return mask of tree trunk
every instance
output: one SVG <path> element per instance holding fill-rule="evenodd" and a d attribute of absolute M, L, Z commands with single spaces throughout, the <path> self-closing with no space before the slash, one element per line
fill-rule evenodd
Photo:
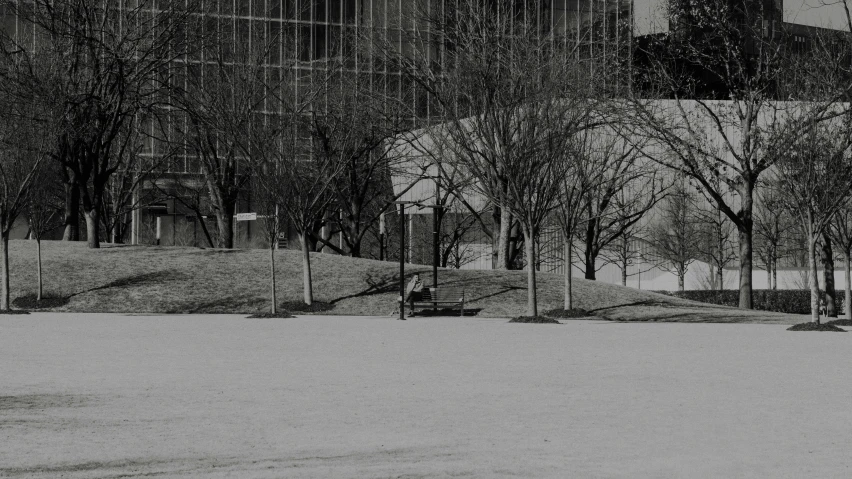
<path fill-rule="evenodd" d="M 737 215 L 739 219 L 738 230 L 740 271 L 739 286 L 739 307 L 745 309 L 753 309 L 752 295 L 753 285 L 752 277 L 753 265 L 753 204 L 754 182 L 750 181 L 744 181 L 737 190 L 740 197 L 741 205 Z"/>
<path fill-rule="evenodd" d="M 828 233 L 824 232 L 822 236 L 823 240 L 822 249 L 823 257 L 824 291 L 825 289 L 826 316 L 837 318 L 836 293 L 834 282 L 834 259 L 831 239 Z"/>
<path fill-rule="evenodd" d="M 524 245 L 527 262 L 528 282 L 528 295 L 527 316 L 533 317 L 537 316 L 537 295 L 536 282 L 535 259 L 535 251 L 532 234 L 525 229 L 524 234 Z"/>
<path fill-rule="evenodd" d="M 717 236 L 718 242 L 717 246 L 718 250 L 718 256 L 719 264 L 717 264 L 716 278 L 718 285 L 718 290 L 720 291 L 724 290 L 724 278 L 723 273 L 725 258 L 725 251 L 724 244 L 725 240 L 723 232 L 723 227 L 724 215 L 722 212 L 721 208 L 717 208 Z"/>
<path fill-rule="evenodd" d="M 724 290 L 724 274 L 723 267 L 719 266 L 717 266 L 716 276 L 716 280 L 718 285 L 718 289 L 719 291 Z"/>
<path fill-rule="evenodd" d="M 41 301 L 43 294 L 42 264 L 41 243 L 41 239 L 36 239 L 37 251 L 37 274 L 38 284 L 37 297 L 37 301 Z"/>
<path fill-rule="evenodd" d="M 520 251 L 518 238 L 524 235 L 520 231 L 520 224 L 516 221 L 514 221 L 510 229 L 508 240 L 508 247 L 506 264 L 506 268 L 512 270 L 515 266 L 515 261 Z"/>
<path fill-rule="evenodd" d="M 224 249 L 234 249 L 234 214 L 236 207 L 235 203 L 229 202 L 215 210 L 216 214 L 218 229 L 218 238 L 217 247 Z"/>
<path fill-rule="evenodd" d="M 595 262 L 596 258 L 593 252 L 593 248 L 592 244 L 594 239 L 595 221 L 588 221 L 587 224 L 584 257 L 585 275 L 585 279 L 590 280 L 596 280 L 596 275 Z"/>
<path fill-rule="evenodd" d="M 850 262 L 852 259 L 849 251 L 848 250 L 844 253 L 845 263 L 845 282 L 844 286 L 845 292 L 845 313 L 846 319 L 852 319 L 852 285 L 850 285 L 850 279 L 852 279 L 852 272 Z"/>
<path fill-rule="evenodd" d="M 565 258 L 564 263 L 565 275 L 564 298 L 564 308 L 567 312 L 573 309 L 572 275 L 572 266 L 571 262 L 572 246 L 570 238 L 568 235 L 564 235 L 564 256 Z"/>
<path fill-rule="evenodd" d="M 585 279 L 590 280 L 596 280 L 595 258 L 592 254 L 591 250 L 587 247 L 584 253 Z"/>
<path fill-rule="evenodd" d="M 677 277 L 678 275 L 678 291 L 683 292 L 685 289 L 685 268 L 678 268 Z"/>
<path fill-rule="evenodd" d="M 64 220 L 64 224 L 63 241 L 80 241 L 79 222 L 80 193 L 75 174 L 69 171 L 64 185 L 65 191 Z"/>
<path fill-rule="evenodd" d="M 360 258 L 362 253 L 361 252 L 361 243 L 360 239 L 355 239 L 349 238 L 351 242 L 349 246 L 349 250 L 348 252 L 350 257 Z M 310 248 L 310 244 L 309 242 L 309 250 Z"/>
<path fill-rule="evenodd" d="M 9 261 L 9 256 L 8 252 L 9 246 L 9 238 L 8 233 L 0 234 L 0 256 L 2 256 L 2 272 L 0 272 L 0 310 L 7 311 L 11 309 L 10 304 L 10 284 Z"/>
<path fill-rule="evenodd" d="M 773 290 L 777 290 L 777 260 L 774 256 L 773 254 L 772 267 L 773 274 L 772 281 L 772 288 Z"/>
<path fill-rule="evenodd" d="M 201 226 L 202 231 L 208 243 L 208 247 L 213 248 L 215 244 L 208 228 L 206 218 L 203 217 L 197 209 L 195 212 L 196 216 L 196 220 Z"/>
<path fill-rule="evenodd" d="M 271 290 L 271 314 L 276 314 L 277 312 L 276 276 L 275 261 L 275 242 L 270 247 L 270 268 Z"/>
<path fill-rule="evenodd" d="M 809 275 L 808 281 L 811 293 L 811 307 L 812 321 L 819 324 L 820 320 L 819 313 L 819 291 L 816 252 L 816 238 L 814 234 L 809 234 L 808 243 L 808 257 L 810 274 Z"/>
<path fill-rule="evenodd" d="M 506 208 L 501 208 L 500 225 L 498 243 L 498 254 L 497 269 L 504 270 L 508 270 L 510 263 L 509 252 L 510 254 L 510 242 L 511 228 L 513 221 L 511 213 Z"/>
<path fill-rule="evenodd" d="M 752 309 L 752 233 L 749 223 L 749 228 L 739 230 L 740 271 L 739 292 L 739 307 L 745 309 Z"/>
<path fill-rule="evenodd" d="M 303 295 L 305 304 L 310 306 L 313 302 L 312 281 L 310 259 L 310 251 L 307 234 L 303 232 L 300 236 L 302 247 L 303 284 Z"/>
<path fill-rule="evenodd" d="M 87 232 L 87 244 L 89 248 L 95 249 L 100 248 L 99 233 L 99 215 L 97 207 L 84 211 L 84 215 L 86 220 Z"/>

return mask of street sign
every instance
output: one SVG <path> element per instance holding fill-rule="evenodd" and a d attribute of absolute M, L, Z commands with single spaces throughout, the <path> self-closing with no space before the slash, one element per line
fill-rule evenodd
<path fill-rule="evenodd" d="M 255 213 L 239 213 L 237 214 L 236 215 L 236 221 L 253 221 L 257 219 L 257 214 Z"/>

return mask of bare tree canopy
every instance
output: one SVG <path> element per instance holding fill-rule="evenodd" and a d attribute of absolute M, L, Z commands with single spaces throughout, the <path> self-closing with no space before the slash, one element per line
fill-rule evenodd
<path fill-rule="evenodd" d="M 831 221 L 847 203 L 852 193 L 852 125 L 848 114 L 834 121 L 814 125 L 807 133 L 798 139 L 791 153 L 777 163 L 776 179 L 782 200 L 791 211 L 795 212 L 802 230 L 806 235 L 810 274 L 811 306 L 813 320 L 819 323 L 819 292 L 817 268 L 817 245 L 823 234 L 827 233 Z"/>
<path fill-rule="evenodd" d="M 15 88 L 49 103 L 61 120 L 55 139 L 54 157 L 65 167 L 70 187 L 78 189 L 86 218 L 89 247 L 100 247 L 99 227 L 102 202 L 111 176 L 122 167 L 128 149 L 137 147 L 130 140 L 136 136 L 125 134 L 130 128 L 140 128 L 134 121 L 167 101 L 175 70 L 171 67 L 192 52 L 198 43 L 197 1 L 160 0 L 154 9 L 153 1 L 123 0 L 104 2 L 93 2 L 86 0 L 35 0 L 24 2 L 4 0 L 1 5 L 18 19 L 19 30 L 3 33 L 4 54 L 18 55 L 28 66 L 29 75 L 20 77 Z M 51 64 L 52 69 L 36 68 L 40 64 Z"/>

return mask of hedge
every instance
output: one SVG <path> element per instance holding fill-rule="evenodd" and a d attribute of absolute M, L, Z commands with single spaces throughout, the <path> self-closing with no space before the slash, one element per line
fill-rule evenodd
<path fill-rule="evenodd" d="M 752 290 L 753 309 L 794 314 L 810 314 L 810 290 Z M 657 291 L 661 293 L 680 298 L 706 303 L 737 307 L 739 302 L 739 290 L 691 290 L 680 292 Z M 844 294 L 842 290 L 837 290 L 836 299 L 836 307 L 838 314 L 843 314 L 844 308 Z"/>

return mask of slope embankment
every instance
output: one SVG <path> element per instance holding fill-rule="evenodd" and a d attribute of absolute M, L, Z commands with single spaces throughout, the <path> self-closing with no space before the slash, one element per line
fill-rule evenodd
<path fill-rule="evenodd" d="M 46 294 L 67 299 L 63 305 L 51 308 L 56 311 L 145 313 L 252 313 L 269 309 L 269 252 L 264 250 L 224 250 L 172 247 L 106 245 L 102 249 L 92 250 L 80 243 L 43 242 L 44 284 Z M 692 302 L 640 290 L 575 278 L 574 285 L 575 306 L 592 312 L 602 319 L 633 321 L 732 322 L 796 324 L 803 317 L 767 312 L 747 311 Z M 335 305 L 329 314 L 362 315 L 390 315 L 395 309 L 398 296 L 398 264 L 326 254 L 313 254 L 312 259 L 315 299 Z M 512 317 L 524 314 L 526 303 L 526 274 L 522 271 L 467 271 L 441 269 L 439 273 L 439 284 L 463 289 L 468 299 L 467 307 L 486 317 Z M 12 299 L 33 293 L 36 288 L 35 243 L 28 241 L 12 241 L 10 251 Z M 279 301 L 300 300 L 302 283 L 300 256 L 295 250 L 276 251 Z M 558 308 L 563 304 L 563 276 L 543 273 L 538 275 L 540 311 Z M 419 271 L 427 284 L 431 283 L 431 267 L 407 264 L 406 275 Z"/>

